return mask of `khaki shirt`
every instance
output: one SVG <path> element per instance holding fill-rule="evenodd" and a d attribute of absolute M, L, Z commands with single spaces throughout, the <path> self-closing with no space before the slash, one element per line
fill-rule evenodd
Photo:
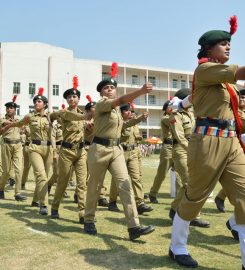
<path fill-rule="evenodd" d="M 194 110 L 195 116 L 204 117 L 209 117 L 221 119 L 234 119 L 234 115 L 232 110 L 229 92 L 228 92 L 224 83 L 226 82 L 238 93 L 237 89 L 235 85 L 235 74 L 238 68 L 238 65 L 228 65 L 216 63 L 208 62 L 203 64 L 199 65 L 195 71 L 195 85 L 194 94 L 192 100 L 194 106 Z"/>
<path fill-rule="evenodd" d="M 63 133 L 63 141 L 70 143 L 74 143 L 74 144 L 83 142 L 84 136 L 84 116 L 81 110 L 77 108 L 77 110 L 74 110 L 68 107 L 67 109 L 56 112 L 53 112 L 50 116 L 52 120 L 57 118 L 60 117 L 60 120 Z"/>
<path fill-rule="evenodd" d="M 112 105 L 113 99 L 109 99 L 106 97 L 104 97 L 98 101 L 95 106 L 94 128 L 94 136 L 109 139 L 118 139 L 121 137 L 121 133 L 123 122 L 123 121 L 119 107 L 113 108 L 112 109 Z"/>
<path fill-rule="evenodd" d="M 138 117 L 124 122 L 123 124 L 121 136 L 121 140 L 120 138 L 121 143 L 128 144 L 133 144 L 137 143 L 138 133 L 137 131 L 135 134 L 135 126 L 144 119 L 143 115 L 142 115 Z"/>
<path fill-rule="evenodd" d="M 12 127 L 7 130 L 7 131 L 2 134 L 2 138 L 4 139 L 13 140 L 21 140 L 20 131 L 19 127 Z M 15 116 L 12 118 L 8 117 L 6 114 L 5 117 L 1 119 L 0 120 L 0 127 L 2 127 L 4 126 L 6 122 L 17 122 L 20 120 Z"/>
<path fill-rule="evenodd" d="M 86 141 L 90 143 L 92 142 L 94 135 L 94 129 L 92 130 L 88 130 L 90 129 L 85 128 L 84 137 L 84 141 Z M 88 123 L 94 125 L 94 120 L 92 117 L 92 119 L 88 121 L 87 119 L 86 123 Z"/>
<path fill-rule="evenodd" d="M 161 124 L 162 138 L 163 144 L 165 139 L 169 139 L 172 140 L 172 136 L 171 132 L 170 127 L 169 115 L 167 114 L 166 114 L 162 116 L 161 120 Z"/>
<path fill-rule="evenodd" d="M 172 113 L 169 118 L 171 131 L 173 139 L 177 140 L 179 145 L 180 145 L 185 149 L 187 150 L 188 146 L 188 139 L 189 139 L 194 127 L 195 123 L 193 112 L 191 109 L 187 109 L 189 110 L 184 110 L 181 112 Z"/>

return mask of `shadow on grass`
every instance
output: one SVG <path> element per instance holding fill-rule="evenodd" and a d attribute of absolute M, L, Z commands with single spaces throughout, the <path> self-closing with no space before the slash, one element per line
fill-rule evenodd
<path fill-rule="evenodd" d="M 39 208 L 34 208 L 24 203 L 22 204 L 16 205 L 8 203 L 1 203 L 0 206 L 11 211 L 5 214 L 13 218 L 26 224 L 26 226 L 34 230 L 41 231 L 39 232 L 51 234 L 65 239 L 68 238 L 62 234 L 64 233 L 81 233 L 81 228 L 78 222 L 62 218 L 55 220 L 50 218 L 50 216 L 41 216 L 39 213 Z M 73 224 L 77 224 L 77 226 L 68 225 L 72 223 Z M 68 224 L 60 224 L 67 221 Z"/>
<path fill-rule="evenodd" d="M 106 244 L 109 249 L 103 250 L 94 248 L 90 249 L 81 249 L 79 252 L 80 255 L 84 256 L 85 261 L 90 264 L 99 267 L 104 267 L 107 269 L 116 270 L 147 269 L 160 268 L 164 267 L 167 269 L 182 269 L 184 268 L 178 265 L 170 259 L 167 255 L 161 256 L 156 255 L 152 254 L 140 254 L 133 251 L 120 244 L 116 243 L 116 241 L 121 241 L 122 239 L 113 235 L 109 234 L 100 234 L 99 237 L 101 237 Z M 204 268 L 200 266 L 199 269 L 203 269 L 218 270 L 218 268 L 212 267 L 211 268 L 207 267 Z M 139 244 L 138 240 L 135 244 Z"/>

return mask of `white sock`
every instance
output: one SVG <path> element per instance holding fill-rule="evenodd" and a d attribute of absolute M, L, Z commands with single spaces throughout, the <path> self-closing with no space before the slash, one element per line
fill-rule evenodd
<path fill-rule="evenodd" d="M 187 243 L 189 231 L 189 227 L 190 221 L 186 221 L 184 220 L 178 216 L 177 211 L 176 213 L 173 221 L 172 230 L 172 234 L 170 248 L 172 252 L 176 255 L 188 255 L 189 253 L 187 249 Z"/>

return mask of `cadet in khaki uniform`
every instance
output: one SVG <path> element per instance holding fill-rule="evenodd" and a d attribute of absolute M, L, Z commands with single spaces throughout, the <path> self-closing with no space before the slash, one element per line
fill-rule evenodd
<path fill-rule="evenodd" d="M 173 223 L 171 244 L 169 254 L 171 258 L 181 265 L 191 267 L 197 267 L 198 263 L 191 257 L 187 249 L 187 243 L 189 228 L 189 222 L 196 217 L 202 207 L 219 180 L 225 190 L 230 202 L 234 205 L 234 212 L 235 216 L 231 217 L 229 221 L 230 229 L 237 231 L 239 235 L 240 247 L 243 265 L 241 269 L 245 269 L 245 163 L 244 146 L 241 142 L 240 137 L 244 127 L 238 113 L 238 107 L 239 93 L 236 87 L 236 80 L 245 80 L 245 67 L 239 67 L 236 65 L 229 65 L 225 64 L 229 59 L 231 34 L 235 32 L 232 26 L 230 32 L 215 30 L 207 32 L 199 39 L 199 44 L 201 48 L 198 54 L 199 64 L 195 71 L 192 99 L 196 121 L 196 127 L 190 139 L 188 149 L 188 159 L 189 179 L 185 193 L 178 207 Z M 236 25 L 236 16 L 231 18 L 231 26 Z M 184 101 L 181 104 L 183 107 Z"/>
<path fill-rule="evenodd" d="M 129 102 L 141 95 L 148 93 L 152 91 L 152 84 L 146 84 L 140 89 L 118 98 L 116 96 L 116 88 L 117 84 L 115 80 L 111 79 L 104 79 L 97 86 L 97 90 L 100 94 L 102 98 L 96 105 L 94 123 L 94 135 L 93 144 L 90 146 L 88 154 L 88 166 L 89 174 L 86 205 L 85 212 L 85 218 L 84 229 L 87 234 L 96 234 L 97 232 L 94 221 L 95 217 L 96 206 L 100 190 L 105 177 L 106 171 L 109 170 L 115 180 L 123 206 L 128 226 L 128 230 L 130 239 L 135 239 L 143 235 L 151 233 L 155 228 L 151 226 L 140 226 L 138 216 L 137 210 L 132 190 L 129 179 L 123 151 L 120 145 L 120 140 L 123 121 L 118 106 Z"/>
<path fill-rule="evenodd" d="M 176 171 L 180 177 L 181 182 L 181 186 L 178 191 L 176 197 L 171 204 L 171 208 L 169 214 L 170 218 L 173 220 L 175 214 L 179 204 L 185 192 L 189 177 L 188 169 L 187 164 L 187 156 L 188 142 L 192 133 L 194 126 L 195 122 L 192 107 L 188 109 L 184 109 L 180 112 L 172 112 L 169 118 L 170 126 L 173 139 L 173 147 L 172 152 L 174 167 Z M 209 222 L 202 220 L 198 217 L 191 221 L 190 225 L 195 226 L 206 228 L 210 226 Z M 182 88 L 174 95 L 181 99 L 183 99 L 191 93 L 191 90 L 187 88 Z"/>
<path fill-rule="evenodd" d="M 29 158 L 29 151 L 28 151 L 31 140 L 30 134 L 30 130 L 29 126 L 24 126 L 21 131 L 22 134 L 21 134 L 23 149 L 23 171 L 21 185 L 21 189 L 24 190 L 26 189 L 25 185 L 28 179 L 29 169 L 30 171 L 31 165 Z"/>
<path fill-rule="evenodd" d="M 130 104 L 125 104 L 120 106 L 121 113 L 124 121 L 122 128 L 121 138 L 120 139 L 122 147 L 124 151 L 124 155 L 129 176 L 130 176 L 136 203 L 138 214 L 142 214 L 145 212 L 149 212 L 153 210 L 153 208 L 149 206 L 144 203 L 144 195 L 143 186 L 140 180 L 140 171 L 138 157 L 138 147 L 134 133 L 134 126 L 140 122 L 148 117 L 148 113 L 146 112 L 140 116 L 136 118 L 132 118 L 130 108 Z M 113 194 L 110 192 L 110 206 L 114 203 L 114 207 L 116 207 L 115 203 L 117 198 L 117 192 Z M 115 185 L 116 180 L 112 178 L 111 185 Z M 111 191 L 115 189 L 111 188 Z"/>
<path fill-rule="evenodd" d="M 85 149 L 88 153 L 89 147 L 91 145 L 94 135 L 94 115 L 96 102 L 92 101 L 91 97 L 88 95 L 85 97 L 87 98 L 89 102 L 87 103 L 85 107 L 86 117 L 86 123 L 87 123 L 84 136 L 85 144 Z M 107 188 L 103 185 L 100 192 L 98 202 L 98 206 L 107 207 L 108 207 L 108 202 L 105 196 Z M 89 174 L 86 176 L 89 177 Z"/>
<path fill-rule="evenodd" d="M 59 174 L 53 202 L 51 210 L 51 218 L 59 218 L 58 209 L 64 193 L 67 187 L 68 181 L 70 180 L 72 168 L 74 168 L 76 174 L 77 188 L 78 201 L 79 217 L 79 221 L 82 225 L 84 222 L 84 214 L 86 190 L 87 169 L 86 158 L 86 151 L 84 148 L 84 114 L 78 109 L 78 105 L 80 98 L 80 92 L 77 88 L 74 77 L 74 83 L 73 88 L 69 89 L 64 92 L 63 96 L 67 101 L 69 107 L 61 112 L 55 112 L 51 114 L 51 119 L 54 120 L 60 117 L 61 125 L 63 129 L 63 139 L 60 150 L 58 163 L 59 169 Z"/>
<path fill-rule="evenodd" d="M 39 88 L 38 94 L 33 99 L 34 107 L 34 111 L 26 115 L 23 119 L 18 122 L 14 123 L 12 126 L 22 127 L 24 125 L 29 125 L 30 131 L 31 142 L 28 149 L 29 157 L 33 170 L 36 181 L 36 185 L 32 202 L 32 206 L 39 206 L 40 208 L 39 214 L 44 215 L 48 214 L 47 204 L 48 206 L 48 198 L 47 194 L 48 188 L 48 174 L 50 167 L 52 163 L 52 155 L 51 134 L 51 124 L 49 114 L 45 111 L 47 108 L 48 100 L 43 94 L 44 88 Z"/>
<path fill-rule="evenodd" d="M 170 129 L 169 116 L 171 112 L 172 111 L 168 108 L 169 100 L 164 103 L 163 108 L 164 114 L 162 118 L 161 119 L 161 123 L 162 139 L 163 143 L 160 154 L 160 161 L 158 167 L 156 176 L 155 176 L 153 184 L 150 190 L 149 197 L 151 203 L 158 203 L 157 196 L 158 193 L 162 183 L 166 177 L 167 174 L 171 166 L 172 167 L 173 167 L 172 154 L 173 143 L 172 136 Z M 178 177 L 178 174 L 176 173 L 177 180 L 176 181 L 176 186 L 178 186 L 178 182 L 180 181 Z"/>
<path fill-rule="evenodd" d="M 1 147 L 2 164 L 2 168 L 3 172 L 0 181 L 0 199 L 5 199 L 4 190 L 5 186 L 8 178 L 9 178 L 9 173 L 12 165 L 13 165 L 15 174 L 15 200 L 22 201 L 26 200 L 26 197 L 20 194 L 21 186 L 21 180 L 23 167 L 22 166 L 22 146 L 21 141 L 20 132 L 19 128 L 14 127 L 7 129 L 6 126 L 16 122 L 19 120 L 15 116 L 17 105 L 15 102 L 17 96 L 14 96 L 13 101 L 5 104 L 6 108 L 6 116 L 0 120 L 0 123 L 3 143 Z"/>

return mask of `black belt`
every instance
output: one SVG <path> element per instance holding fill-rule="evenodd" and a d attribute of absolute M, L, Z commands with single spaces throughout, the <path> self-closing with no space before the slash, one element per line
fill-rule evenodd
<path fill-rule="evenodd" d="M 107 139 L 98 137 L 94 137 L 93 142 L 94 143 L 100 144 L 106 146 L 119 146 L 120 142 L 120 139 Z"/>
<path fill-rule="evenodd" d="M 46 141 L 36 140 L 32 140 L 32 144 L 39 145 L 50 146 L 51 145 L 51 141 Z"/>
<path fill-rule="evenodd" d="M 91 142 L 87 141 L 83 142 L 85 143 L 85 146 L 87 146 L 91 145 Z"/>
<path fill-rule="evenodd" d="M 3 142 L 7 144 L 17 144 L 21 142 L 21 139 L 15 140 L 10 140 L 6 138 L 3 138 Z"/>
<path fill-rule="evenodd" d="M 58 141 L 57 140 L 56 145 L 61 145 L 62 144 L 62 140 Z"/>
<path fill-rule="evenodd" d="M 65 142 L 66 141 L 62 141 L 61 146 L 69 149 L 82 149 L 84 146 L 84 142 L 78 143 L 77 144 Z"/>
<path fill-rule="evenodd" d="M 166 144 L 173 145 L 173 141 L 170 139 L 164 139 L 163 143 Z"/>
<path fill-rule="evenodd" d="M 136 147 L 139 145 L 135 144 L 121 144 L 122 147 L 124 151 L 130 151 L 136 149 Z"/>
<path fill-rule="evenodd" d="M 197 117 L 196 122 L 196 127 L 200 126 L 211 127 L 216 127 L 220 129 L 227 129 L 232 131 L 236 130 L 236 124 L 235 120 L 231 120 L 215 119 L 203 118 L 205 119 L 198 119 Z"/>

